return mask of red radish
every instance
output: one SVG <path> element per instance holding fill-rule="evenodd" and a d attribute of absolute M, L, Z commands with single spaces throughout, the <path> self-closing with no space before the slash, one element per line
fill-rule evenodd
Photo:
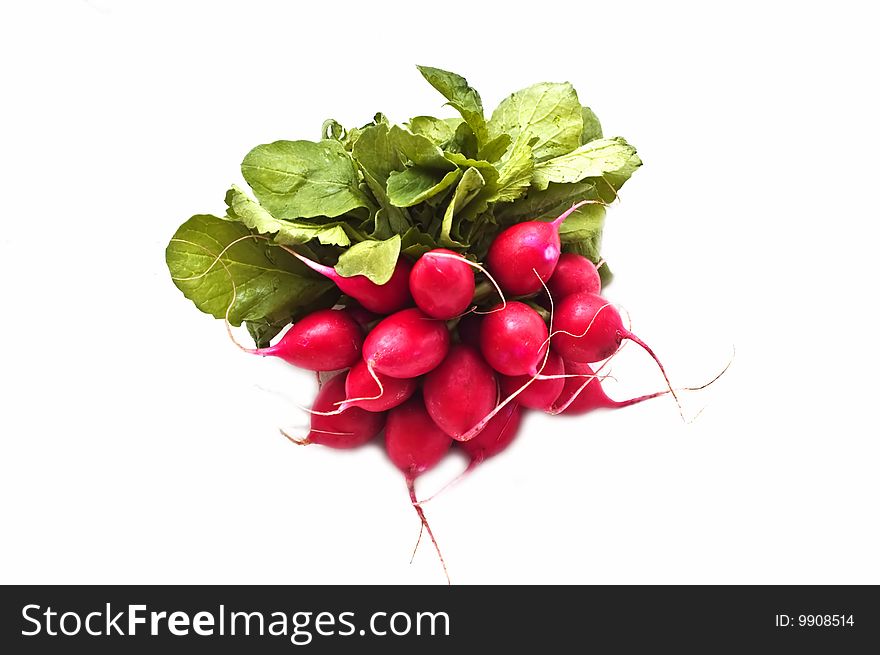
<path fill-rule="evenodd" d="M 416 304 L 424 313 L 433 318 L 447 320 L 462 314 L 471 303 L 475 288 L 474 275 L 470 265 L 461 255 L 446 249 L 435 249 L 426 253 L 416 261 L 409 275 L 409 290 Z"/>
<path fill-rule="evenodd" d="M 429 318 L 420 309 L 413 308 L 400 311 L 385 318 L 368 334 L 363 347 L 363 358 L 376 372 L 396 378 L 415 378 L 428 372 L 440 364 L 446 355 L 449 347 L 449 334 L 444 322 Z"/>
<path fill-rule="evenodd" d="M 562 299 L 557 308 L 554 318 L 554 333 L 552 337 L 553 348 L 559 352 L 565 360 L 582 363 L 593 363 L 608 358 L 616 352 L 625 338 L 638 344 L 652 357 L 663 375 L 669 390 L 682 412 L 681 405 L 662 364 L 650 347 L 630 331 L 624 327 L 619 313 L 613 305 L 599 295 L 590 293 L 577 293 Z"/>
<path fill-rule="evenodd" d="M 594 377 L 573 377 L 564 379 L 564 388 L 550 412 L 554 414 L 583 414 L 600 408 L 617 409 L 632 405 L 667 394 L 669 390 L 652 393 L 622 401 L 616 401 L 609 398 L 602 387 L 600 380 L 589 365 L 575 362 L 565 362 L 565 370 L 567 374 L 590 376 Z"/>
<path fill-rule="evenodd" d="M 536 379 L 516 396 L 516 402 L 522 406 L 543 411 L 549 410 L 562 392 L 566 381 L 562 376 L 565 372 L 562 358 L 558 354 L 551 350 L 541 372 L 541 376 L 547 376 L 555 379 Z M 506 397 L 511 395 L 524 386 L 531 376 L 525 375 L 521 376 L 502 376 L 500 380 L 501 394 Z M 579 383 L 583 383 L 584 379 L 576 378 Z"/>
<path fill-rule="evenodd" d="M 380 412 L 388 410 L 399 405 L 412 396 L 418 385 L 417 378 L 394 378 L 374 372 L 379 382 L 370 374 L 369 367 L 365 361 L 361 360 L 350 369 L 345 384 L 346 400 L 340 407 L 357 407 L 372 412 Z"/>
<path fill-rule="evenodd" d="M 457 443 L 470 459 L 468 465 L 464 471 L 427 499 L 419 501 L 420 505 L 427 503 L 464 478 L 485 460 L 498 454 L 507 448 L 516 436 L 520 425 L 522 412 L 520 406 L 515 403 L 510 403 L 504 407 L 490 420 L 479 434 L 471 440 Z"/>
<path fill-rule="evenodd" d="M 480 330 L 482 321 L 482 317 L 478 314 L 474 313 L 470 313 L 463 316 L 459 322 L 457 328 L 459 339 L 461 343 L 479 348 L 480 342 Z"/>
<path fill-rule="evenodd" d="M 542 282 L 546 282 L 551 276 L 560 256 L 561 248 L 559 229 L 567 217 L 579 207 L 593 201 L 583 201 L 576 204 L 553 221 L 529 221 L 516 224 L 504 230 L 497 235 L 489 249 L 487 257 L 487 267 L 504 291 L 513 295 L 528 295 L 542 290 Z"/>
<path fill-rule="evenodd" d="M 409 277 L 412 266 L 403 256 L 399 258 L 392 275 L 388 282 L 382 285 L 378 285 L 365 276 L 359 275 L 348 277 L 341 276 L 333 267 L 322 265 L 309 259 L 290 249 L 284 249 L 313 270 L 332 280 L 343 293 L 358 301 L 365 309 L 380 314 L 389 314 L 405 307 L 411 303 L 412 299 L 409 292 Z"/>
<path fill-rule="evenodd" d="M 638 343 L 639 341 L 623 326 L 620 315 L 614 305 L 599 295 L 590 293 L 577 293 L 562 299 L 556 307 L 552 340 L 553 347 L 567 360 L 576 362 L 589 363 L 597 362 L 607 358 L 616 352 L 624 339 L 630 338 Z"/>
<path fill-rule="evenodd" d="M 535 375 L 547 349 L 548 333 L 547 326 L 539 314 L 526 304 L 516 301 L 511 301 L 503 305 L 498 305 L 483 316 L 480 331 L 480 349 L 487 362 L 498 372 L 508 376 Z"/>
<path fill-rule="evenodd" d="M 586 257 L 572 253 L 564 253 L 559 258 L 555 269 L 547 284 L 549 291 L 556 302 L 573 293 L 587 292 L 599 294 L 601 289 L 601 280 L 596 266 Z"/>
<path fill-rule="evenodd" d="M 510 403 L 491 419 L 479 434 L 469 441 L 459 442 L 460 447 L 472 458 L 467 470 L 471 470 L 477 465 L 486 459 L 495 455 L 507 448 L 517 434 L 521 420 L 522 411 L 519 405 L 515 403 Z"/>
<path fill-rule="evenodd" d="M 414 479 L 439 463 L 452 444 L 452 439 L 435 424 L 428 413 L 420 395 L 414 395 L 408 401 L 389 411 L 386 424 L 385 439 L 386 450 L 391 461 L 409 478 Z"/>
<path fill-rule="evenodd" d="M 300 445 L 317 444 L 339 449 L 353 448 L 365 444 L 378 434 L 384 426 L 386 417 L 384 413 L 376 413 L 357 408 L 349 408 L 338 414 L 330 415 L 312 414 L 311 419 L 311 429 L 305 440 L 296 440 L 284 433 L 289 438 Z M 317 412 L 328 413 L 338 409 L 337 403 L 344 401 L 346 396 L 346 374 L 339 374 L 324 383 L 317 395 L 312 408 Z"/>
<path fill-rule="evenodd" d="M 404 474 L 411 501 L 423 526 L 427 531 L 436 549 L 448 581 L 449 578 L 444 559 L 423 511 L 419 504 L 415 493 L 414 482 L 419 475 L 436 466 L 451 446 L 453 440 L 441 430 L 428 415 L 421 397 L 416 395 L 401 405 L 391 410 L 388 414 L 385 433 L 386 452 L 393 463 Z"/>
<path fill-rule="evenodd" d="M 433 421 L 449 436 L 456 438 L 467 432 L 483 419 L 496 405 L 498 397 L 498 389 L 495 373 L 476 349 L 471 346 L 459 344 L 452 346 L 443 362 L 424 377 L 423 395 L 426 408 Z"/>
<path fill-rule="evenodd" d="M 242 348 L 248 352 L 265 356 L 276 356 L 298 367 L 315 371 L 331 371 L 346 368 L 358 361 L 364 340 L 363 331 L 356 321 L 344 310 L 325 309 L 317 311 L 303 318 L 291 327 L 275 345 L 260 349 Z"/>

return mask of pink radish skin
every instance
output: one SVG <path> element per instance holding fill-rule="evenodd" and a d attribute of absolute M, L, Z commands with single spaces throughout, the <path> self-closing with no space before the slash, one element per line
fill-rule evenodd
<path fill-rule="evenodd" d="M 244 349 L 257 355 L 278 357 L 289 363 L 304 369 L 316 371 L 332 371 L 346 368 L 358 361 L 364 340 L 363 331 L 356 321 L 344 310 L 327 309 L 314 312 L 300 320 L 284 334 L 277 344 L 261 349 Z"/>
<path fill-rule="evenodd" d="M 556 413 L 558 408 L 563 408 L 558 413 L 569 415 L 577 415 L 600 409 L 618 409 L 643 402 L 669 393 L 669 389 L 621 401 L 613 400 L 607 396 L 598 378 L 583 378 L 573 377 L 564 379 L 564 388 L 557 400 L 551 413 Z M 573 362 L 565 362 L 565 370 L 567 374 L 594 376 L 594 372 L 589 365 Z"/>
<path fill-rule="evenodd" d="M 389 411 L 385 433 L 385 445 L 387 454 L 396 467 L 404 474 L 411 502 L 418 515 L 423 527 L 427 530 L 443 567 L 448 583 L 449 577 L 444 559 L 422 508 L 418 503 L 414 487 L 414 481 L 418 476 L 437 465 L 449 449 L 453 440 L 441 430 L 428 415 L 421 397 L 416 395 L 401 405 Z"/>
<path fill-rule="evenodd" d="M 601 289 L 601 280 L 595 265 L 588 258 L 572 253 L 565 253 L 560 256 L 555 269 L 547 284 L 550 293 L 556 302 L 567 296 L 577 293 L 584 292 L 599 294 Z"/>
<path fill-rule="evenodd" d="M 567 360 L 584 363 L 592 363 L 600 361 L 615 354 L 623 340 L 633 336 L 623 326 L 619 313 L 615 307 L 604 298 L 596 294 L 588 293 L 577 293 L 563 298 L 556 306 L 554 321 L 554 332 L 565 332 L 570 334 L 555 334 L 552 338 L 553 347 Z"/>
<path fill-rule="evenodd" d="M 540 291 L 543 287 L 542 282 L 546 282 L 553 273 L 560 255 L 561 249 L 559 230 L 566 218 L 576 209 L 590 201 L 585 201 L 575 205 L 553 221 L 529 221 L 516 224 L 500 232 L 494 240 L 487 254 L 487 267 L 505 293 L 516 296 L 527 295 Z"/>
<path fill-rule="evenodd" d="M 515 403 L 510 403 L 491 419 L 482 431 L 475 437 L 469 441 L 459 442 L 459 446 L 466 452 L 471 459 L 471 463 L 468 467 L 469 470 L 486 459 L 496 455 L 506 449 L 514 439 L 520 426 L 522 411 L 519 405 Z"/>
<path fill-rule="evenodd" d="M 542 411 L 549 410 L 563 391 L 566 379 L 561 377 L 557 379 L 539 379 L 534 381 L 516 396 L 516 403 L 526 407 Z M 502 376 L 500 381 L 501 393 L 502 397 L 510 396 L 518 390 L 529 380 L 530 376 Z M 564 374 L 564 364 L 561 356 L 551 350 L 548 356 L 546 363 L 541 371 L 542 376 L 560 376 Z M 585 380 L 575 379 L 581 384 Z"/>
<path fill-rule="evenodd" d="M 385 318 L 367 335 L 363 348 L 363 359 L 378 373 L 397 378 L 414 378 L 429 372 L 442 362 L 448 351 L 450 338 L 444 322 L 428 318 L 420 309 L 412 308 L 400 311 Z"/>
<path fill-rule="evenodd" d="M 409 277 L 412 266 L 404 257 L 399 258 L 392 275 L 388 282 L 382 285 L 378 285 L 365 276 L 360 275 L 349 277 L 342 277 L 333 267 L 322 265 L 309 259 L 291 250 L 287 250 L 308 267 L 333 281 L 343 293 L 358 301 L 366 309 L 377 314 L 388 315 L 413 303 L 409 290 Z"/>
<path fill-rule="evenodd" d="M 392 462 L 408 478 L 413 479 L 437 465 L 452 445 L 452 439 L 435 424 L 428 413 L 420 395 L 415 395 L 399 406 L 389 411 L 385 431 L 385 444 L 387 453 Z"/>
<path fill-rule="evenodd" d="M 497 305 L 490 312 L 483 316 L 480 331 L 480 349 L 485 359 L 493 369 L 506 376 L 535 375 L 547 349 L 548 329 L 540 315 L 527 305 L 517 301 L 510 301 L 504 305 Z"/>
<path fill-rule="evenodd" d="M 439 366 L 426 375 L 423 385 L 423 394 L 425 406 L 434 423 L 448 435 L 455 439 L 467 432 L 483 419 L 496 405 L 498 394 L 496 375 L 477 350 L 471 346 L 458 344 L 451 347 L 447 356 Z"/>
<path fill-rule="evenodd" d="M 482 318 L 479 314 L 469 313 L 462 317 L 458 324 L 457 329 L 460 342 L 464 344 L 479 348 L 480 344 L 480 333 Z"/>
<path fill-rule="evenodd" d="M 515 403 L 510 403 L 503 408 L 492 418 L 478 435 L 469 441 L 458 442 L 459 447 L 468 455 L 470 461 L 464 471 L 430 497 L 419 502 L 423 505 L 463 479 L 485 460 L 498 454 L 507 448 L 516 436 L 520 426 L 522 411 L 519 405 Z"/>
<path fill-rule="evenodd" d="M 337 415 L 325 416 L 315 414 L 311 415 L 311 430 L 303 443 L 318 444 L 333 448 L 342 449 L 354 448 L 368 442 L 381 431 L 385 423 L 385 414 L 369 412 L 359 408 L 349 408 Z M 346 400 L 346 374 L 339 374 L 324 383 L 317 395 L 312 409 L 321 412 L 332 412 L 338 409 L 337 403 Z"/>
<path fill-rule="evenodd" d="M 345 388 L 346 398 L 355 400 L 348 400 L 340 407 L 356 407 L 372 412 L 383 412 L 399 405 L 411 397 L 417 388 L 419 382 L 414 378 L 393 378 L 376 372 L 382 387 L 381 391 L 374 378 L 370 374 L 367 363 L 361 360 L 351 368 L 346 379 Z"/>
<path fill-rule="evenodd" d="M 436 249 L 426 253 L 416 261 L 409 275 L 409 290 L 417 306 L 427 315 L 433 318 L 445 320 L 451 319 L 463 313 L 471 303 L 475 288 L 474 275 L 471 267 L 458 253 L 445 249 Z"/>
<path fill-rule="evenodd" d="M 553 347 L 565 360 L 582 363 L 593 363 L 606 359 L 616 352 L 624 339 L 633 341 L 646 351 L 656 363 L 666 382 L 669 391 L 675 400 L 683 419 L 684 415 L 677 395 L 670 382 L 663 365 L 650 347 L 638 337 L 624 327 L 619 312 L 607 300 L 598 295 L 590 293 L 578 293 L 566 297 L 558 304 L 554 319 L 554 334 L 552 338 Z"/>

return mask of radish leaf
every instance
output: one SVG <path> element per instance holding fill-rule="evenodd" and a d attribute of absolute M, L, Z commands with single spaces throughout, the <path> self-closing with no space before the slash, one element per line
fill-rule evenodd
<path fill-rule="evenodd" d="M 166 249 L 166 261 L 175 284 L 200 310 L 217 318 L 224 318 L 229 307 L 229 322 L 236 326 L 245 321 L 274 323 L 289 321 L 299 308 L 314 302 L 333 287 L 333 283 L 313 272 L 279 246 L 270 244 L 264 237 L 245 238 L 232 245 L 237 240 L 254 234 L 247 226 L 211 215 L 195 215 L 179 228 Z M 231 307 L 234 286 L 235 302 Z M 218 260 L 218 254 L 229 247 Z"/>
<path fill-rule="evenodd" d="M 449 101 L 448 104 L 457 110 L 471 129 L 477 141 L 478 146 L 484 144 L 489 140 L 482 102 L 479 93 L 468 84 L 465 78 L 457 74 L 437 68 L 418 66 L 418 69 L 426 80 Z"/>
<path fill-rule="evenodd" d="M 620 137 L 609 139 L 601 139 L 592 141 L 567 154 L 548 160 L 536 165 L 532 177 L 532 185 L 541 190 L 545 190 L 550 182 L 563 183 L 574 183 L 589 177 L 600 177 L 608 175 L 616 175 L 616 180 L 620 183 L 614 187 L 619 188 L 642 163 L 633 147 Z"/>
<path fill-rule="evenodd" d="M 512 94 L 502 101 L 493 113 L 488 123 L 489 138 L 493 139 L 502 134 L 509 134 L 514 140 L 521 135 L 529 139 L 536 137 L 533 149 L 535 160 L 541 161 L 567 153 L 580 146 L 583 129 L 582 109 L 574 88 L 568 83 L 559 84 L 546 82 L 537 84 Z"/>
<path fill-rule="evenodd" d="M 401 243 L 401 235 L 396 235 L 384 241 L 372 240 L 366 240 L 352 246 L 341 255 L 335 267 L 336 272 L 345 277 L 351 277 L 362 274 L 376 284 L 382 285 L 389 281 L 394 271 L 399 255 Z"/>
<path fill-rule="evenodd" d="M 238 221 L 261 234 L 274 234 L 274 242 L 282 244 L 291 245 L 302 244 L 314 239 L 325 245 L 349 246 L 351 242 L 344 223 L 314 224 L 276 219 L 265 209 L 249 197 L 234 184 L 226 195 L 226 202 L 228 207 L 226 219 Z"/>
<path fill-rule="evenodd" d="M 360 208 L 370 208 L 371 203 L 358 186 L 357 167 L 340 142 L 333 140 L 323 140 L 317 143 L 306 141 L 278 141 L 256 147 L 245 156 L 241 166 L 242 175 L 254 191 L 258 200 L 274 217 L 287 219 L 326 216 L 332 218 Z"/>

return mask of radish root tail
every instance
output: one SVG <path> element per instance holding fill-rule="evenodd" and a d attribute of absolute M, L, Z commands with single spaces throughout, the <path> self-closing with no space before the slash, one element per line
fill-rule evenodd
<path fill-rule="evenodd" d="M 377 385 L 379 390 L 379 394 L 369 397 L 347 398 L 334 404 L 341 406 L 340 407 L 340 412 L 351 407 L 353 403 L 364 401 L 379 400 L 384 394 L 384 387 L 373 367 L 372 362 L 367 362 L 367 369 L 370 375 Z"/>
<path fill-rule="evenodd" d="M 299 439 L 293 436 L 286 431 L 282 428 L 279 428 L 279 432 L 287 439 L 292 443 L 299 446 L 303 446 L 310 445 L 311 441 L 307 438 Z"/>
<path fill-rule="evenodd" d="M 428 534 L 434 546 L 440 561 L 448 584 L 451 585 L 451 581 L 446 564 L 441 551 L 435 537 L 427 520 L 423 510 L 419 504 L 416 495 L 414 485 L 414 478 L 407 476 L 406 481 L 407 487 L 412 505 L 418 515 L 423 527 Z"/>

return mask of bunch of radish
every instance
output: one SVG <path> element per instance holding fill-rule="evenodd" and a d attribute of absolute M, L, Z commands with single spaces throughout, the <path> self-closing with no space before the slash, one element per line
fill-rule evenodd
<path fill-rule="evenodd" d="M 468 470 L 505 449 L 516 436 L 524 408 L 554 414 L 578 414 L 601 408 L 624 407 L 672 391 L 671 384 L 665 392 L 614 402 L 603 392 L 598 364 L 613 356 L 626 338 L 640 345 L 663 368 L 651 349 L 624 326 L 617 309 L 602 296 L 600 279 L 595 264 L 578 254 L 561 254 L 558 228 L 579 203 L 554 221 L 526 221 L 501 231 L 490 246 L 484 266 L 447 249 L 433 249 L 412 262 L 401 256 L 389 282 L 379 286 L 362 276 L 342 278 L 333 269 L 304 261 L 318 271 L 331 277 L 343 293 L 343 301 L 334 308 L 317 311 L 295 323 L 274 346 L 248 352 L 279 358 L 310 371 L 336 372 L 322 384 L 310 411 L 311 429 L 297 444 L 318 444 L 333 448 L 357 448 L 383 433 L 387 455 L 405 477 L 412 503 L 436 546 L 413 486 L 416 478 L 438 464 L 453 446 L 462 449 L 471 460 Z M 474 298 L 478 277 L 495 285 L 489 297 Z"/>

